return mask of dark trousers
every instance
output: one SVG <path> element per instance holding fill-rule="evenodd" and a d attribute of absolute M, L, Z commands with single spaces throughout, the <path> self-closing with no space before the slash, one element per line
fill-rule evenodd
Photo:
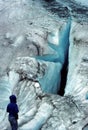
<path fill-rule="evenodd" d="M 18 123 L 16 119 L 14 118 L 16 117 L 9 116 L 9 120 L 12 130 L 17 130 L 18 128 Z"/>

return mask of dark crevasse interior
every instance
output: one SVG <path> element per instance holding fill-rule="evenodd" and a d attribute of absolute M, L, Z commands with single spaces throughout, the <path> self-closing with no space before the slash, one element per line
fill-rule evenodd
<path fill-rule="evenodd" d="M 60 89 L 58 92 L 59 95 L 63 96 L 65 92 L 64 90 L 65 90 L 66 83 L 67 79 L 68 69 L 68 52 L 63 66 L 61 72 L 61 76 Z M 68 50 L 69 52 L 69 49 Z"/>

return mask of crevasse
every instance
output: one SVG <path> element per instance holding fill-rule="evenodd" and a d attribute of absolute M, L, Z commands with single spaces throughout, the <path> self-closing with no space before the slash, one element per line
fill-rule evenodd
<path fill-rule="evenodd" d="M 48 93 L 57 93 L 59 91 L 60 87 L 61 75 L 61 71 L 67 56 L 68 51 L 69 47 L 69 39 L 71 24 L 71 19 L 69 18 L 65 26 L 59 31 L 58 32 L 58 36 L 59 42 L 58 40 L 58 45 L 56 45 L 53 43 L 51 42 L 53 41 L 49 42 L 48 41 L 48 45 L 56 52 L 53 54 L 49 54 L 41 56 L 37 56 L 36 59 L 39 60 L 41 61 L 39 62 L 46 61 L 48 63 L 48 67 L 44 76 L 42 77 L 44 78 L 39 78 L 38 80 L 42 88 L 42 90 Z M 54 35 L 56 35 L 55 32 Z"/>

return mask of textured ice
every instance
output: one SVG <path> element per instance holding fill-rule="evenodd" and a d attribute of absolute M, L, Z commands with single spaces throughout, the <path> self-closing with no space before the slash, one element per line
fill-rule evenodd
<path fill-rule="evenodd" d="M 83 5 L 88 6 L 88 2 L 85 0 L 74 0 Z"/>
<path fill-rule="evenodd" d="M 8 121 L 8 115 L 6 112 L 6 106 L 8 103 L 10 94 L 16 94 L 17 98 L 17 102 L 19 107 L 19 119 L 18 121 L 20 130 L 30 130 L 28 129 L 37 130 L 81 130 L 88 122 L 88 101 L 86 98 L 88 90 L 88 28 L 88 9 L 81 4 L 79 7 L 79 2 L 75 2 L 71 0 L 58 0 L 59 2 L 54 1 L 49 3 L 42 0 L 8 0 L 0 0 L 0 54 L 0 130 L 10 130 L 10 125 Z M 52 86 L 57 86 L 59 76 L 60 68 L 62 68 L 62 65 L 64 62 L 65 55 L 67 51 L 66 49 L 69 48 L 64 44 L 65 40 L 70 41 L 69 52 L 69 64 L 68 69 L 67 82 L 65 90 L 65 95 L 62 97 L 56 94 L 49 94 L 53 92 L 57 92 L 58 88 Z M 67 20 L 70 15 L 72 19 L 71 24 L 71 28 L 64 31 Z M 51 92 L 47 94 L 42 90 L 44 84 L 44 90 Z M 44 60 L 35 59 L 36 55 L 38 58 L 39 56 Z M 56 53 L 58 52 L 62 52 L 61 49 L 62 49 L 64 53 Z M 66 36 L 61 38 L 62 34 Z M 62 56 L 58 59 L 59 54 Z M 40 85 L 39 79 L 41 79 L 41 83 Z M 59 43 L 63 44 L 65 46 L 62 46 Z M 61 48 L 58 48 L 59 44 Z M 48 57 L 44 59 L 48 54 Z M 45 86 L 44 82 L 46 82 L 46 86 Z M 70 30 L 70 35 L 68 34 Z M 80 1 L 81 3 L 84 1 Z"/>
<path fill-rule="evenodd" d="M 71 24 L 71 19 L 69 19 L 67 23 L 63 29 L 61 30 L 60 31 L 57 38 L 59 39 L 58 41 L 58 45 L 55 45 L 54 40 L 53 41 L 49 41 L 49 46 L 53 49 L 55 50 L 55 54 L 50 55 L 48 54 L 43 56 L 39 56 L 35 57 L 39 60 L 41 60 L 45 61 L 50 62 L 48 66 L 48 68 L 45 73 L 44 77 L 39 79 L 39 83 L 40 83 L 42 88 L 45 92 L 52 93 L 56 93 L 58 92 L 60 88 L 61 74 L 61 70 L 65 61 L 69 48 L 69 39 Z M 56 36 L 57 36 L 57 33 L 52 34 Z"/>

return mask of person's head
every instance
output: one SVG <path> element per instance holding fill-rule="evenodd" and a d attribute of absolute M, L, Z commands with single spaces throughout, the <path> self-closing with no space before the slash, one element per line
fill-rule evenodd
<path fill-rule="evenodd" d="M 11 103 L 16 103 L 16 96 L 15 95 L 11 95 L 9 98 Z"/>

